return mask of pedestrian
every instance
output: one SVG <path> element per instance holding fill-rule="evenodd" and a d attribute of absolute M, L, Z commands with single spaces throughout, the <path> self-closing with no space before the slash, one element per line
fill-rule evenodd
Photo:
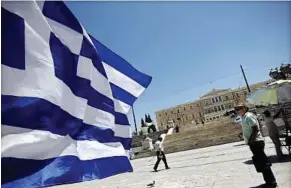
<path fill-rule="evenodd" d="M 154 167 L 154 171 L 157 172 L 157 169 L 159 164 L 162 159 L 163 161 L 166 169 L 170 169 L 167 163 L 166 158 L 164 151 L 163 140 L 160 136 L 157 141 L 155 143 L 156 152 L 157 160 Z"/>
<path fill-rule="evenodd" d="M 257 118 L 259 125 L 259 129 L 263 137 L 265 137 L 263 130 L 262 116 L 257 114 L 255 111 L 254 113 Z"/>
<path fill-rule="evenodd" d="M 255 167 L 257 171 L 258 172 L 263 174 L 263 177 L 266 183 L 262 186 L 264 187 L 273 188 L 273 187 L 277 187 L 277 183 L 271 168 L 272 165 L 265 153 L 264 150 L 265 145 L 264 140 L 260 131 L 259 124 L 257 118 L 253 113 L 249 112 L 248 113 L 248 108 L 243 104 L 239 104 L 239 105 L 235 107 L 236 112 L 242 119 L 242 123 L 241 121 L 242 127 L 243 135 L 245 142 L 249 147 L 253 155 L 252 159 Z"/>
<path fill-rule="evenodd" d="M 178 132 L 179 134 L 179 126 L 177 124 L 175 128 L 177 134 Z"/>
<path fill-rule="evenodd" d="M 262 113 L 264 114 L 264 118 L 265 126 L 266 126 L 268 130 L 269 136 L 273 142 L 274 143 L 278 159 L 282 159 L 283 155 L 281 148 L 281 143 L 279 137 L 279 132 L 278 128 L 276 124 L 271 116 L 271 115 L 270 111 L 266 110 Z"/>

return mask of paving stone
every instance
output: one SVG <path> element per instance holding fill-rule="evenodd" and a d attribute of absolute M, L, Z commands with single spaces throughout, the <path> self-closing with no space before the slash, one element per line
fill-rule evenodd
<path fill-rule="evenodd" d="M 134 173 L 127 173 L 121 174 L 101 180 L 97 180 L 73 184 L 56 186 L 53 188 L 97 188 L 146 188 L 148 184 L 155 180 L 155 188 L 243 188 L 254 187 L 264 183 L 262 175 L 257 172 L 252 164 L 246 164 L 246 162 L 250 161 L 252 155 L 248 147 L 241 142 L 227 144 L 174 153 L 166 155 L 169 164 L 171 168 L 170 170 L 164 170 L 164 165 L 162 161 L 159 167 L 160 171 L 156 173 L 151 172 L 156 159 L 150 160 L 153 157 L 138 159 L 131 161 L 134 169 Z M 274 162 L 272 168 L 277 179 L 280 188 L 291 188 L 291 160 L 282 163 Z M 275 150 L 270 139 L 266 137 L 266 154 L 274 160 Z"/>

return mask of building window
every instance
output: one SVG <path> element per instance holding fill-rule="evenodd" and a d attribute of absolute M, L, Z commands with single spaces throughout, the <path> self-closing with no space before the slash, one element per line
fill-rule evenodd
<path fill-rule="evenodd" d="M 212 103 L 215 103 L 215 99 L 213 97 L 212 99 Z"/>
<path fill-rule="evenodd" d="M 205 100 L 205 105 L 208 105 L 208 100 Z"/>
<path fill-rule="evenodd" d="M 165 112 L 166 117 L 167 116 L 167 112 Z"/>
<path fill-rule="evenodd" d="M 215 97 L 216 102 L 219 102 L 218 97 Z"/>
<path fill-rule="evenodd" d="M 184 111 L 186 111 L 186 107 L 184 107 Z"/>
<path fill-rule="evenodd" d="M 219 105 L 218 107 L 218 111 L 221 111 L 221 107 Z"/>
<path fill-rule="evenodd" d="M 212 119 L 213 118 L 208 119 L 211 121 Z"/>
<path fill-rule="evenodd" d="M 214 111 L 217 112 L 217 107 L 214 107 Z"/>
<path fill-rule="evenodd" d="M 221 104 L 221 109 L 224 110 L 225 110 L 224 106 L 222 105 Z"/>
<path fill-rule="evenodd" d="M 237 93 L 236 92 L 236 97 L 239 98 L 240 98 L 239 94 Z"/>
<path fill-rule="evenodd" d="M 227 96 L 225 96 L 225 100 L 229 100 L 229 97 Z"/>
<path fill-rule="evenodd" d="M 191 116 L 193 115 L 189 115 L 188 118 L 189 116 L 189 120 L 193 120 L 195 118 Z"/>
<path fill-rule="evenodd" d="M 180 109 L 177 109 L 177 112 L 180 113 Z"/>

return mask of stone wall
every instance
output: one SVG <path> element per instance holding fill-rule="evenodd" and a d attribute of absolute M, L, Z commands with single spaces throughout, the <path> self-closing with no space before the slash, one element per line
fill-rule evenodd
<path fill-rule="evenodd" d="M 242 132 L 241 129 L 241 125 L 234 123 L 230 123 L 226 124 L 220 124 L 208 126 L 206 127 L 202 127 L 198 129 L 167 136 L 164 143 L 166 152 L 169 153 L 188 150 L 216 145 L 222 144 L 239 141 L 241 140 L 238 135 Z"/>
<path fill-rule="evenodd" d="M 213 124 L 206 126 L 195 127 L 194 129 L 172 134 L 173 135 L 167 135 L 164 144 L 166 153 L 178 152 L 181 151 L 205 147 L 232 142 L 238 141 L 241 139 L 237 136 L 241 133 L 241 125 L 233 123 L 229 123 L 227 124 Z M 147 157 L 155 155 L 155 152 L 148 151 L 143 151 L 138 153 L 135 158 Z"/>
<path fill-rule="evenodd" d="M 201 129 L 206 128 L 207 128 L 219 125 L 226 124 L 233 122 L 234 122 L 234 118 L 230 118 L 228 115 L 227 117 L 223 117 L 220 119 L 216 121 L 208 122 L 207 121 L 204 125 L 202 124 L 198 125 L 194 124 L 190 124 L 180 127 L 180 132 L 185 132 L 193 130 L 197 130 L 203 128 Z"/>

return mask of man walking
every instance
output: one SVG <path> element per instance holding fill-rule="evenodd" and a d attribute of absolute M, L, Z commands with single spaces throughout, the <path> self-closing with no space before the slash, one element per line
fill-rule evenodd
<path fill-rule="evenodd" d="M 160 137 L 159 137 L 155 144 L 156 152 L 157 160 L 154 167 L 154 171 L 157 172 L 157 169 L 159 164 L 162 159 L 163 161 L 166 169 L 170 169 L 167 163 L 166 158 L 164 153 L 164 149 L 162 140 L 164 140 Z"/>
<path fill-rule="evenodd" d="M 273 142 L 274 143 L 278 159 L 282 159 L 283 155 L 281 148 L 281 143 L 279 137 L 279 131 L 277 126 L 275 122 L 274 123 L 272 116 L 271 118 L 271 113 L 267 110 L 262 113 L 264 114 L 265 126 L 266 126 L 268 130 L 269 136 Z"/>
<path fill-rule="evenodd" d="M 271 165 L 272 165 L 268 159 L 264 151 L 265 144 L 259 128 L 259 124 L 257 118 L 253 113 L 249 112 L 248 113 L 248 108 L 243 104 L 241 104 L 236 107 L 235 108 L 237 114 L 242 118 L 242 123 L 241 121 L 242 126 L 243 136 L 246 144 L 249 145 L 250 149 L 253 154 L 252 160 L 257 171 L 263 174 L 263 177 L 266 183 L 262 186 L 265 187 L 270 188 L 277 187 L 276 179 L 275 178 L 273 173 L 271 169 Z"/>

